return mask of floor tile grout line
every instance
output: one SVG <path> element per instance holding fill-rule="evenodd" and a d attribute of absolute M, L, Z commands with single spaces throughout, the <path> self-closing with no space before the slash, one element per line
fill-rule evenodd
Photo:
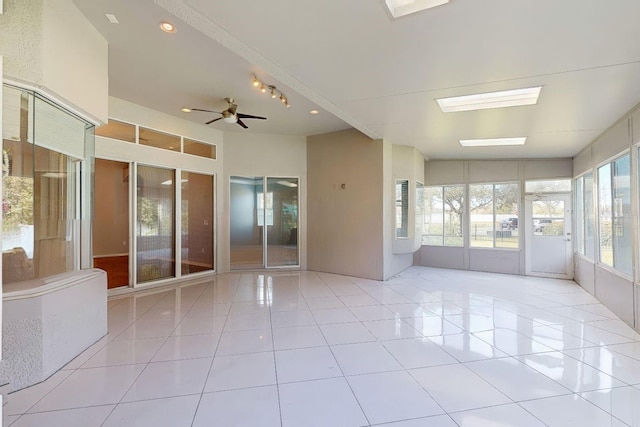
<path fill-rule="evenodd" d="M 222 334 L 225 326 L 228 319 L 229 313 L 225 317 L 225 321 L 217 343 L 213 353 L 211 362 L 201 391 L 200 396 L 193 415 L 192 420 L 190 425 L 192 426 L 195 422 L 200 406 L 202 402 L 202 398 L 205 392 L 206 386 L 213 367 L 213 364 L 215 360 L 220 344 L 222 340 Z M 237 278 L 238 282 L 240 279 L 240 274 Z M 218 284 L 214 283 L 210 286 L 215 286 Z M 237 282 L 236 284 L 236 292 L 237 290 Z M 230 305 L 229 312 L 231 309 Z"/>
<path fill-rule="evenodd" d="M 273 358 L 276 392 L 277 399 L 278 405 L 278 413 L 280 421 L 280 426 L 283 427 L 283 422 L 282 407 L 280 395 L 280 390 L 278 378 L 278 370 L 275 351 L 275 339 L 273 330 L 273 326 L 272 311 L 269 307 L 269 318 L 270 330 L 272 349 L 271 353 Z"/>
<path fill-rule="evenodd" d="M 162 343 L 150 358 L 149 361 L 145 365 L 145 366 L 131 383 L 127 389 L 122 395 L 118 402 L 114 406 L 110 412 L 100 425 L 103 426 L 108 420 L 120 404 L 123 403 L 122 401 L 149 366 L 151 361 L 158 353 L 166 343 L 169 339 L 184 317 L 191 309 L 195 303 L 202 295 L 206 288 L 206 284 L 198 295 L 198 298 L 191 303 L 179 322 L 178 321 L 172 330 L 165 338 Z M 171 294 L 172 290 L 168 290 L 163 298 L 159 299 L 157 303 L 146 312 L 145 315 L 153 308 L 157 306 L 157 305 Z M 174 294 L 178 287 L 173 288 Z M 140 318 L 135 320 L 136 322 L 141 319 Z"/>
<path fill-rule="evenodd" d="M 320 331 L 335 362 L 342 375 L 342 377 L 349 388 L 353 397 L 358 405 L 362 414 L 368 425 L 371 425 L 371 422 L 360 402 L 351 385 L 347 379 L 342 368 L 339 363 L 328 341 L 324 332 L 320 327 Z M 326 281 L 319 275 L 317 275 L 320 280 L 326 285 Z M 334 296 L 338 297 L 333 290 L 330 291 L 335 294 Z"/>

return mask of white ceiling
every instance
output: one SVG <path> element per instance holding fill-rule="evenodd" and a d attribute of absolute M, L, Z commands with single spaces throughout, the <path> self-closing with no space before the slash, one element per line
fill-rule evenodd
<path fill-rule="evenodd" d="M 78 6 L 110 43 L 110 95 L 202 123 L 214 117 L 201 113 L 181 114 L 180 107 L 189 106 L 219 110 L 225 109 L 224 97 L 235 97 L 241 112 L 269 117 L 266 122 L 247 120 L 248 130 L 219 121 L 211 126 L 226 131 L 310 135 L 354 127 L 373 138 L 384 138 L 395 144 L 414 145 L 428 158 L 544 158 L 573 156 L 640 101 L 640 3 L 636 0 L 452 0 L 449 4 L 394 20 L 390 19 L 382 0 L 325 0 L 312 2 L 296 0 L 109 0 L 74 0 Z M 442 113 L 434 99 L 438 98 L 527 87 L 543 86 L 538 105 L 472 112 Z M 460 147 L 458 139 L 528 136 L 527 144 L 517 147 Z M 293 105 L 289 110 L 251 87 L 252 73 L 282 90 Z M 175 36 L 162 33 L 157 26 L 165 19 L 179 27 Z M 116 14 L 121 24 L 109 24 L 104 13 Z M 315 107 L 322 112 L 315 117 L 307 113 Z"/>

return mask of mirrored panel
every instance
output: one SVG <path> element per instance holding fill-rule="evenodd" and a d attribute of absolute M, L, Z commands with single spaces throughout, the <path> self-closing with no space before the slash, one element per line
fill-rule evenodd
<path fill-rule="evenodd" d="M 273 207 L 272 199 L 265 200 L 263 177 L 254 177 L 232 176 L 230 180 L 230 256 L 232 269 L 264 268 L 264 250 L 263 245 L 264 225 L 273 225 Z"/>
<path fill-rule="evenodd" d="M 286 178 L 268 177 L 267 182 L 267 191 L 264 198 L 264 206 L 267 224 L 267 266 L 279 266 L 298 265 L 298 178 Z"/>

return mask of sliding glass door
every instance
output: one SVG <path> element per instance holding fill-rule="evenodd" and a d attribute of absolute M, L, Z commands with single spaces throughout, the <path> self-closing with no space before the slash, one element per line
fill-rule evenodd
<path fill-rule="evenodd" d="M 249 177 L 233 176 L 230 181 L 230 248 L 232 269 L 251 269 L 269 267 L 295 266 L 299 264 L 298 255 L 298 178 L 264 177 Z"/>
<path fill-rule="evenodd" d="M 137 283 L 175 277 L 175 174 L 175 170 L 140 165 L 137 169 L 136 240 L 137 245 L 136 270 Z"/>

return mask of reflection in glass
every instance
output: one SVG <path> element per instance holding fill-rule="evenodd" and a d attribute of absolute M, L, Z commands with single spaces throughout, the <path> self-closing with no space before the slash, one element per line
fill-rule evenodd
<path fill-rule="evenodd" d="M 184 144 L 183 151 L 184 153 L 198 156 L 212 159 L 216 159 L 216 146 L 214 145 L 203 143 L 185 138 L 184 137 L 183 144 Z"/>
<path fill-rule="evenodd" d="M 558 180 L 550 180 L 528 181 L 525 182 L 525 193 L 538 193 L 561 192 L 571 192 L 571 179 L 560 179 Z"/>
<path fill-rule="evenodd" d="M 631 200 L 631 161 L 630 156 L 628 154 L 617 159 L 613 163 L 613 228 L 612 233 L 613 241 L 614 267 L 618 270 L 630 275 L 632 274 L 632 254 L 633 250 Z"/>
<path fill-rule="evenodd" d="M 136 206 L 137 218 L 136 230 L 137 248 L 137 282 L 140 283 L 175 276 L 175 246 L 174 241 L 175 219 L 175 174 L 174 170 L 145 166 L 139 166 L 137 180 L 137 202 Z"/>
<path fill-rule="evenodd" d="M 128 142 L 135 143 L 136 136 L 135 125 L 111 119 L 109 119 L 107 124 L 96 128 L 95 135 L 115 139 Z"/>
<path fill-rule="evenodd" d="M 577 252 L 584 255 L 585 253 L 584 229 L 585 221 L 584 214 L 585 216 L 584 197 L 584 177 L 578 177 L 575 182 L 575 194 L 576 230 L 574 238 L 575 238 L 575 247 Z"/>
<path fill-rule="evenodd" d="M 232 269 L 247 269 L 264 267 L 263 250 L 263 244 L 264 210 L 265 206 L 263 186 L 263 177 L 248 177 L 232 176 L 230 180 L 230 253 Z M 272 215 L 267 214 L 268 218 L 274 219 Z"/>
<path fill-rule="evenodd" d="M 178 136 L 141 127 L 139 129 L 139 144 L 179 152 L 181 151 L 181 141 L 179 136 Z"/>
<path fill-rule="evenodd" d="M 612 230 L 612 193 L 611 170 L 611 164 L 606 164 L 598 169 L 598 205 L 600 248 L 600 262 L 613 267 L 613 253 Z"/>
<path fill-rule="evenodd" d="M 9 284 L 44 277 L 75 270 L 78 261 L 75 255 L 78 245 L 76 206 L 76 178 L 75 155 L 82 156 L 85 149 L 86 123 L 54 105 L 29 92 L 5 86 L 3 100 L 3 188 L 2 213 L 3 217 L 2 250 L 3 284 Z"/>
<path fill-rule="evenodd" d="M 123 286 L 129 285 L 129 235 L 130 231 L 129 214 L 129 175 L 130 165 L 126 163 L 101 159 L 95 159 L 95 186 L 100 197 L 95 199 L 95 206 L 93 236 L 93 245 L 94 267 L 107 271 L 108 288 Z"/>
<path fill-rule="evenodd" d="M 396 207 L 395 218 L 396 238 L 408 238 L 408 212 L 409 184 L 408 180 L 396 180 L 395 189 Z"/>
<path fill-rule="evenodd" d="M 266 202 L 267 242 L 267 266 L 281 266 L 298 265 L 298 178 L 286 178 L 268 177 L 267 182 Z"/>
<path fill-rule="evenodd" d="M 593 173 L 584 174 L 584 215 L 585 225 L 584 229 L 585 251 L 585 256 L 591 259 L 595 259 L 595 239 L 596 233 L 595 228 L 595 215 L 594 192 L 593 194 L 594 186 Z"/>
<path fill-rule="evenodd" d="M 213 258 L 213 243 L 214 239 L 213 224 L 213 198 L 214 178 L 211 176 L 183 171 L 181 179 L 182 215 L 181 221 L 182 245 L 181 273 L 186 274 L 214 269 Z"/>

